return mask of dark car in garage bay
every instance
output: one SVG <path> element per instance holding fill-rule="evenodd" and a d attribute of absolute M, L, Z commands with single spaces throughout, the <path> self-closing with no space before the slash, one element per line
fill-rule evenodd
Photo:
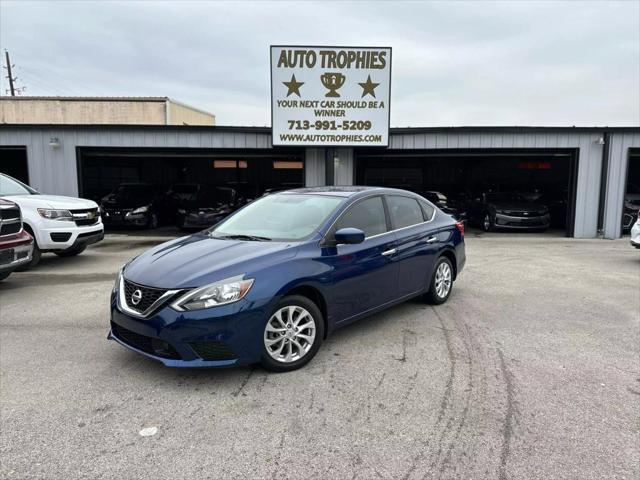
<path fill-rule="evenodd" d="M 201 184 L 177 184 L 169 192 L 170 200 L 176 207 L 176 225 L 184 230 L 195 229 L 201 230 L 212 226 L 219 222 L 242 206 L 245 202 L 234 188 L 213 186 Z"/>
<path fill-rule="evenodd" d="M 219 367 L 260 363 L 269 370 L 286 371 L 302 367 L 314 356 L 328 333 L 366 316 L 414 297 L 424 296 L 432 304 L 442 304 L 449 298 L 455 281 L 465 263 L 464 226 L 420 196 L 403 190 L 371 187 L 319 187 L 286 191 L 265 196 L 245 206 L 211 229 L 162 244 L 133 259 L 120 270 L 111 297 L 111 328 L 108 337 L 134 351 L 175 367 Z"/>
<path fill-rule="evenodd" d="M 548 206 L 529 200 L 519 193 L 511 192 L 483 192 L 474 198 L 467 207 L 467 216 L 470 224 L 481 227 L 486 231 L 502 229 L 525 230 L 546 230 L 550 225 L 550 216 Z"/>
<path fill-rule="evenodd" d="M 100 206 L 105 227 L 127 227 L 154 228 L 159 225 L 174 222 L 175 212 L 167 203 L 165 189 L 157 185 L 146 183 L 122 183 L 112 192 L 102 199 Z"/>
<path fill-rule="evenodd" d="M 424 192 L 418 192 L 425 198 L 442 210 L 443 212 L 451 215 L 458 220 L 464 220 L 466 217 L 466 213 L 464 207 L 460 203 L 455 201 L 444 193 L 437 191 L 426 191 Z"/>

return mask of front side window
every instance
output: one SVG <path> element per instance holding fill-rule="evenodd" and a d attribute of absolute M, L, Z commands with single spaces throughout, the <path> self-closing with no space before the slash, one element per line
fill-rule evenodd
<path fill-rule="evenodd" d="M 210 235 L 217 237 L 250 236 L 273 240 L 295 241 L 304 239 L 320 228 L 334 210 L 344 201 L 343 197 L 324 195 L 296 194 L 272 194 L 255 201 L 225 220 L 210 231 Z"/>
<path fill-rule="evenodd" d="M 365 237 L 369 237 L 387 232 L 387 228 L 385 212 L 382 197 L 379 196 L 361 201 L 350 207 L 340 218 L 336 223 L 335 230 L 343 228 L 357 228 L 365 232 Z"/>
<path fill-rule="evenodd" d="M 416 199 L 402 196 L 392 196 L 387 197 L 388 206 L 390 211 L 391 218 L 395 229 L 399 229 L 425 222 L 421 207 Z"/>

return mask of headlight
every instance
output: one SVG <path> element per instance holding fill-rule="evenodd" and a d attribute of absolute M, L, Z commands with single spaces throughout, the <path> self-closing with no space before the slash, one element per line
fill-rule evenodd
<path fill-rule="evenodd" d="M 53 209 L 40 209 L 39 207 L 38 212 L 42 217 L 53 220 L 71 221 L 73 218 L 71 213 L 69 210 Z"/>
<path fill-rule="evenodd" d="M 190 292 L 180 298 L 170 306 L 179 311 L 185 311 L 199 310 L 227 304 L 235 302 L 243 298 L 249 290 L 255 280 L 251 279 L 244 279 L 244 275 L 240 275 L 213 283 Z"/>
<path fill-rule="evenodd" d="M 144 206 L 133 210 L 131 213 L 132 214 L 140 214 L 148 212 L 149 208 L 149 206 Z"/>
<path fill-rule="evenodd" d="M 177 210 L 179 214 L 184 215 L 187 213 L 185 209 L 179 209 Z"/>
<path fill-rule="evenodd" d="M 116 293 L 116 295 L 120 288 L 120 284 L 122 280 L 123 273 L 125 266 L 121 267 L 117 275 L 113 288 L 112 293 Z"/>

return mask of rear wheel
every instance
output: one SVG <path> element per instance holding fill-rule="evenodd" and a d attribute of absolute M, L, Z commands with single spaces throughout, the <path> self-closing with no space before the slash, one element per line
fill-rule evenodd
<path fill-rule="evenodd" d="M 60 257 L 70 257 L 78 255 L 83 252 L 86 248 L 86 245 L 80 245 L 82 246 L 73 247 L 67 250 L 56 252 L 54 253 Z"/>
<path fill-rule="evenodd" d="M 321 345 L 324 335 L 324 324 L 321 312 L 315 303 L 303 296 L 293 295 L 284 298 L 279 302 L 266 324 L 263 334 L 263 351 L 261 363 L 264 368 L 277 372 L 291 371 L 302 367 L 314 357 Z"/>
<path fill-rule="evenodd" d="M 432 277 L 429 290 L 426 296 L 427 302 L 438 305 L 446 302 L 450 295 L 453 287 L 453 270 L 452 265 L 448 258 L 444 257 L 440 257 L 437 261 L 434 273 Z"/>

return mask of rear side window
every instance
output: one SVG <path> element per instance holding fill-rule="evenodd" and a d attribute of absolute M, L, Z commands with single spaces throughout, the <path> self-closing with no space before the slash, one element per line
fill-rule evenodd
<path fill-rule="evenodd" d="M 424 212 L 424 216 L 427 221 L 432 219 L 435 210 L 434 207 L 427 202 L 425 201 L 420 201 L 420 204 Z"/>
<path fill-rule="evenodd" d="M 357 228 L 365 232 L 365 237 L 369 237 L 387 232 L 386 217 L 382 198 L 378 196 L 361 201 L 350 207 L 340 218 L 336 223 L 335 230 L 343 228 Z"/>
<path fill-rule="evenodd" d="M 387 199 L 388 204 L 393 225 L 395 229 L 402 228 L 425 222 L 422 210 L 417 200 L 409 197 L 399 196 L 388 196 Z"/>

